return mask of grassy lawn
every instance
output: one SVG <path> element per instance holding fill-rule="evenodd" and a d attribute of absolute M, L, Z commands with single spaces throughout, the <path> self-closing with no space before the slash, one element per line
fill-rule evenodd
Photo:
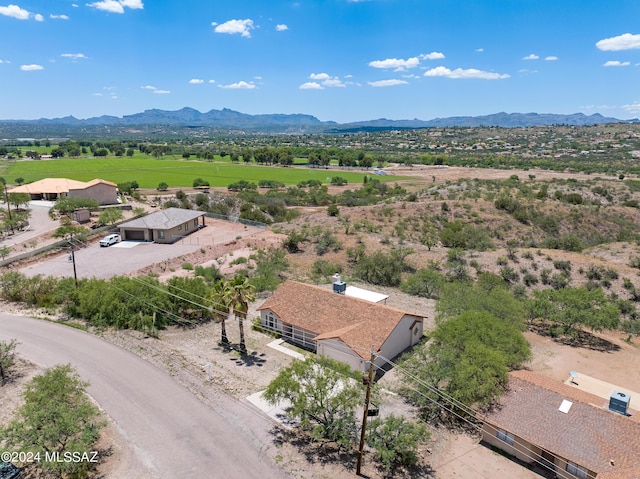
<path fill-rule="evenodd" d="M 225 187 L 242 179 L 256 183 L 260 180 L 277 180 L 289 185 L 294 185 L 301 181 L 313 179 L 326 183 L 330 182 L 332 176 L 339 176 L 347 179 L 350 184 L 362 185 L 365 172 L 338 171 L 301 167 L 291 168 L 238 164 L 233 164 L 227 161 L 215 161 L 211 162 L 176 159 L 159 159 L 135 156 L 133 157 L 79 158 L 67 158 L 48 160 L 17 161 L 0 165 L 0 174 L 11 184 L 15 178 L 23 177 L 26 183 L 49 177 L 62 177 L 82 181 L 87 181 L 97 178 L 119 183 L 137 180 L 141 188 L 154 189 L 161 182 L 167 183 L 169 187 L 191 187 L 194 179 L 201 178 L 209 182 L 212 187 Z M 379 176 L 380 181 L 393 181 L 407 178 Z"/>

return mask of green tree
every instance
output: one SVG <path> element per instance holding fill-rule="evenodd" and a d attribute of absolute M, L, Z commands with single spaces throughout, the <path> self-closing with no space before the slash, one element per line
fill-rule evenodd
<path fill-rule="evenodd" d="M 38 453 L 43 457 L 47 454 L 58 453 L 61 458 L 64 452 L 81 453 L 92 450 L 99 437 L 100 430 L 105 424 L 97 407 L 92 402 L 86 392 L 88 383 L 81 380 L 69 364 L 56 366 L 35 377 L 27 386 L 24 395 L 24 404 L 18 411 L 18 418 L 10 423 L 2 432 L 8 449 Z M 86 462 L 63 462 L 42 460 L 36 464 L 44 473 L 57 477 L 84 477 L 90 464 Z"/>
<path fill-rule="evenodd" d="M 407 279 L 401 283 L 400 287 L 403 292 L 413 295 L 434 299 L 438 298 L 440 290 L 446 284 L 446 277 L 441 273 L 434 269 L 420 269 L 415 273 L 407 277 Z"/>
<path fill-rule="evenodd" d="M 4 246 L 0 246 L 0 258 L 3 260 L 10 254 L 12 250 L 9 246 L 3 245 Z"/>
<path fill-rule="evenodd" d="M 455 399 L 471 407 L 483 407 L 492 404 L 503 391 L 507 383 L 508 370 L 517 369 L 530 358 L 530 347 L 519 328 L 511 322 L 496 317 L 485 311 L 467 311 L 452 319 L 439 320 L 436 329 L 432 332 L 430 344 L 416 348 L 404 362 L 403 367 L 408 384 L 405 394 L 421 408 L 426 415 L 435 418 L 441 417 L 441 410 L 444 400 L 430 389 L 425 390 L 424 383 L 433 385 Z M 448 404 L 448 408 L 459 409 Z M 457 411 L 463 415 L 465 411 Z"/>
<path fill-rule="evenodd" d="M 363 391 L 349 378 L 353 378 L 349 365 L 323 356 L 314 356 L 303 361 L 295 360 L 286 368 L 281 370 L 277 377 L 271 381 L 263 395 L 265 400 L 273 405 L 286 401 L 291 404 L 284 409 L 289 417 L 299 422 L 302 429 L 311 430 L 316 439 L 325 438 L 335 442 L 344 447 L 349 447 L 356 432 L 355 408 L 363 403 Z"/>
<path fill-rule="evenodd" d="M 386 474 L 390 474 L 397 465 L 412 467 L 418 463 L 418 448 L 421 443 L 429 439 L 429 435 L 424 424 L 408 421 L 405 417 L 391 414 L 384 418 L 376 417 L 370 424 L 367 439 L 368 445 L 375 450 L 378 459 L 381 463 Z"/>
<path fill-rule="evenodd" d="M 88 231 L 85 227 L 78 225 L 74 225 L 72 220 L 67 216 L 62 216 L 60 219 L 60 226 L 53 232 L 53 237 L 58 238 L 67 238 L 80 235 Z"/>
<path fill-rule="evenodd" d="M 168 184 L 165 182 L 160 182 L 157 187 L 157 190 L 160 191 L 167 191 L 168 189 Z"/>
<path fill-rule="evenodd" d="M 27 205 L 31 199 L 31 196 L 27 193 L 9 193 L 8 198 L 9 202 L 17 209 L 20 205 Z"/>
<path fill-rule="evenodd" d="M 19 177 L 15 179 L 15 183 L 19 185 L 22 185 L 24 182 L 25 181 L 23 177 Z"/>
<path fill-rule="evenodd" d="M 0 341 L 0 386 L 4 385 L 8 377 L 10 369 L 11 369 L 15 362 L 15 350 L 18 344 L 18 342 L 14 339 L 8 341 Z"/>
<path fill-rule="evenodd" d="M 546 289 L 534 292 L 534 297 L 528 302 L 529 318 L 540 318 L 551 323 L 550 332 L 555 335 L 568 335 L 575 338 L 582 328 L 588 328 L 594 331 L 600 331 L 604 329 L 612 329 L 618 326 L 620 313 L 617 305 L 608 299 L 601 288 L 591 290 L 582 287 L 578 288 L 566 288 L 555 290 Z"/>
<path fill-rule="evenodd" d="M 119 221 L 123 220 L 123 212 L 118 208 L 106 208 L 99 214 L 98 221 L 101 224 L 112 225 Z"/>
<path fill-rule="evenodd" d="M 229 302 L 230 294 L 228 283 L 223 279 L 222 279 L 213 283 L 208 293 L 207 298 L 211 305 L 211 309 L 216 318 L 221 322 L 221 338 L 220 343 L 224 346 L 228 345 L 229 342 L 226 331 L 226 321 L 229 317 L 230 301 Z"/>
<path fill-rule="evenodd" d="M 233 279 L 228 282 L 228 289 L 227 298 L 229 302 L 231 310 L 238 321 L 240 336 L 240 352 L 246 355 L 246 350 L 244 328 L 244 321 L 247 316 L 249 303 L 255 300 L 255 288 L 245 276 L 236 275 Z"/>
<path fill-rule="evenodd" d="M 524 303 L 515 297 L 502 278 L 492 273 L 484 272 L 479 274 L 478 281 L 474 284 L 467 282 L 457 282 L 445 284 L 441 291 L 438 303 L 436 305 L 437 316 L 441 319 L 448 319 L 456 317 L 466 311 L 485 311 L 500 319 L 504 319 L 513 324 L 517 325 L 519 329 L 524 330 L 526 309 Z"/>
<path fill-rule="evenodd" d="M 53 209 L 57 211 L 63 215 L 67 215 L 79 209 L 85 208 L 88 209 L 94 209 L 98 208 L 99 204 L 97 200 L 88 198 L 72 197 L 67 197 L 63 198 L 59 198 L 54 204 Z"/>

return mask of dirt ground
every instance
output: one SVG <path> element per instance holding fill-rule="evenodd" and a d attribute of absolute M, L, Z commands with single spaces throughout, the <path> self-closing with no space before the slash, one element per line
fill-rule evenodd
<path fill-rule="evenodd" d="M 292 358 L 267 346 L 274 339 L 251 329 L 251 322 L 257 315 L 256 309 L 266 298 L 260 297 L 251 307 L 245 327 L 249 355 L 243 358 L 235 351 L 219 347 L 220 324 L 208 323 L 192 329 L 167 328 L 157 340 L 133 331 L 97 331 L 102 337 L 139 355 L 168 372 L 203 400 L 221 391 L 243 401 L 248 396 L 264 388 Z M 600 335 L 614 346 L 605 350 L 573 347 L 529 331 L 526 336 L 532 348 L 533 358 L 528 368 L 560 381 L 566 380 L 572 370 L 640 392 L 640 346 L 638 340 L 627 342 L 619 334 L 607 333 Z M 416 477 L 487 479 L 531 479 L 539 476 L 483 446 L 475 436 L 457 435 L 438 429 L 431 429 L 432 439 L 421 448 L 422 471 Z M 249 257 L 254 250 L 281 245 L 284 236 L 267 230 L 246 238 L 234 239 L 211 248 L 196 251 L 144 267 L 135 274 L 156 274 L 163 282 L 173 275 L 189 275 L 194 273 L 181 267 L 185 263 L 207 266 L 214 263 L 224 274 L 233 272 L 232 260 L 240 256 Z M 306 441 L 280 442 L 283 434 L 274 429 L 274 442 L 278 444 L 279 454 L 273 459 L 293 477 L 316 479 L 353 477 L 355 456 L 349 453 L 335 462 L 315 453 Z M 449 181 L 465 178 L 505 179 L 515 174 L 524 179 L 533 174 L 538 179 L 565 178 L 592 179 L 590 175 L 531 170 L 498 170 L 416 166 L 409 168 L 389 168 L 391 174 L 418 177 L 414 184 L 422 186 Z M 560 255 L 572 261 L 577 268 L 581 261 L 615 263 L 621 268 L 621 275 L 637 278 L 636 272 L 627 266 L 629 255 L 637 253 L 637 249 L 630 250 L 627 245 L 613 243 L 593 250 L 589 259 L 584 256 L 545 250 L 543 255 L 549 259 L 537 258 L 542 265 Z M 134 453 L 112 424 L 103 434 L 102 447 L 112 452 L 98 471 L 101 479 L 120 479 Z M 0 424 L 5 423 L 18 405 L 21 388 L 37 371 L 36 367 L 22 361 L 16 380 L 0 390 Z M 430 328 L 435 312 L 434 301 L 406 295 L 393 288 L 380 288 L 353 284 L 390 295 L 388 305 L 427 316 L 426 328 Z M 311 224 L 327 223 L 326 208 L 304 208 L 305 219 Z M 387 394 L 380 410 L 411 411 L 396 395 Z M 446 249 L 435 247 L 420 261 L 439 260 L 446 254 Z M 383 477 L 372 466 L 372 460 L 365 454 L 365 474 L 372 479 Z M 237 322 L 230 320 L 227 329 L 230 341 L 238 342 Z M 495 264 L 496 255 L 504 255 L 504 251 L 496 251 L 486 258 L 477 258 L 480 263 Z M 292 266 L 294 276 L 310 266 L 302 259 Z M 394 380 L 393 372 L 382 378 L 381 386 L 391 388 Z M 3 310 L 21 312 L 12 305 L 0 305 Z M 354 221 L 359 213 L 356 207 L 349 211 Z M 330 253 L 325 258 L 332 260 Z"/>

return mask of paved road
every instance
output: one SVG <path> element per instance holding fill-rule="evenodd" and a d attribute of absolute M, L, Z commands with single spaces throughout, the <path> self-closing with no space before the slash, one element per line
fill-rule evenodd
<path fill-rule="evenodd" d="M 30 318 L 0 313 L 0 341 L 15 338 L 19 341 L 18 353 L 30 360 L 47 367 L 62 363 L 72 363 L 83 379 L 91 382 L 89 392 L 114 421 L 119 431 L 129 442 L 143 471 L 132 471 L 127 477 L 169 479 L 182 478 L 271 479 L 288 477 L 286 473 L 275 466 L 261 451 L 266 445 L 266 432 L 272 424 L 247 406 L 221 394 L 214 408 L 205 405 L 163 371 L 131 353 L 87 333 L 64 326 Z"/>

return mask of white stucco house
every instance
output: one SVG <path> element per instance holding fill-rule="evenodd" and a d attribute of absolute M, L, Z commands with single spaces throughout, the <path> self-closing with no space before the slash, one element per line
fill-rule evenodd
<path fill-rule="evenodd" d="M 349 364 L 353 370 L 365 372 L 372 350 L 384 358 L 391 359 L 397 356 L 420 340 L 423 334 L 424 317 L 381 304 L 337 293 L 327 289 L 294 281 L 286 281 L 259 308 L 262 327 L 280 333 L 283 339 L 290 341 L 317 353 Z M 376 366 L 385 367 L 387 362 L 379 356 L 376 360 Z"/>

